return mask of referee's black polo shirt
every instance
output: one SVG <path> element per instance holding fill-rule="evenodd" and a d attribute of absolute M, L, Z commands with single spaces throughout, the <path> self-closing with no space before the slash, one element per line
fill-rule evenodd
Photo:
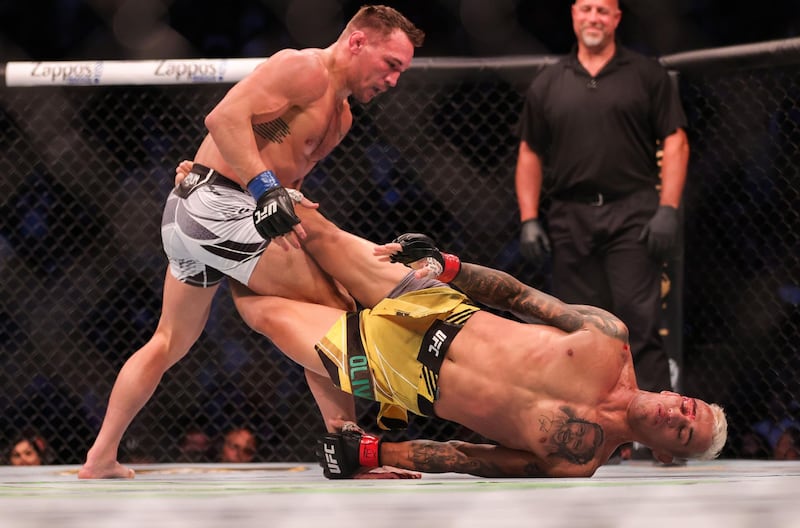
<path fill-rule="evenodd" d="M 543 69 L 534 79 L 527 92 L 520 124 L 520 136 L 544 161 L 548 190 L 554 195 L 605 193 L 609 195 L 629 193 L 657 183 L 659 172 L 655 158 L 656 141 L 670 135 L 678 128 L 686 128 L 686 119 L 678 94 L 666 71 L 657 61 L 617 45 L 616 54 L 594 79 L 577 60 L 577 47 L 558 62 Z"/>

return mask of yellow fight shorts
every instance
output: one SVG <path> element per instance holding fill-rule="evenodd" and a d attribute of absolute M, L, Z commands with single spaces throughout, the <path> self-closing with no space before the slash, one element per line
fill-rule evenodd
<path fill-rule="evenodd" d="M 460 329 L 473 313 L 478 310 L 465 295 L 449 287 L 435 287 L 405 293 L 396 298 L 384 299 L 373 308 L 344 314 L 317 345 L 316 349 L 334 384 L 342 390 L 356 396 L 382 403 L 377 424 L 383 429 L 407 428 L 407 411 L 424 416 L 433 414 L 433 404 L 437 397 L 438 387 L 438 374 L 448 347 Z"/>

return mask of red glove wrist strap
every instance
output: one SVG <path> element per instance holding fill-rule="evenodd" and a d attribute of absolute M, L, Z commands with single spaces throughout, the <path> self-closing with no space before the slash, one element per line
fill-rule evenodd
<path fill-rule="evenodd" d="M 458 256 L 446 253 L 441 253 L 444 260 L 443 272 L 439 275 L 438 280 L 448 283 L 454 279 L 458 274 L 460 272 L 461 266 L 460 260 Z"/>
<path fill-rule="evenodd" d="M 376 467 L 380 466 L 380 452 L 379 454 L 380 439 L 375 436 L 366 434 L 361 437 L 359 447 L 359 464 L 364 467 Z"/>

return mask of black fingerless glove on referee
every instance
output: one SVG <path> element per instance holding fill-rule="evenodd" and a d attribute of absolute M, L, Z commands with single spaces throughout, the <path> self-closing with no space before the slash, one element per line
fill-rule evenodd
<path fill-rule="evenodd" d="M 431 257 L 439 266 L 435 272 L 437 280 L 447 283 L 453 280 L 461 269 L 460 259 L 455 255 L 441 252 L 436 246 L 433 240 L 426 235 L 417 233 L 406 233 L 396 238 L 393 242 L 401 244 L 401 251 L 390 255 L 390 261 L 403 264 L 408 266 L 417 261 Z"/>
<path fill-rule="evenodd" d="M 351 478 L 362 467 L 372 468 L 380 466 L 380 439 L 375 436 L 354 431 L 345 431 L 347 432 L 325 434 L 318 440 L 316 454 L 320 465 L 323 469 L 325 477 L 329 479 L 344 479 Z"/>
<path fill-rule="evenodd" d="M 294 204 L 286 189 L 280 185 L 274 173 L 270 170 L 266 170 L 258 175 L 247 184 L 247 188 L 256 201 L 256 207 L 253 213 L 253 219 L 256 229 L 261 236 L 268 240 L 289 233 L 300 220 L 295 213 Z"/>

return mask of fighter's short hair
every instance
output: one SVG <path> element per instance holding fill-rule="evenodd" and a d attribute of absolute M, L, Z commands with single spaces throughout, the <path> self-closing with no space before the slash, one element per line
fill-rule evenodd
<path fill-rule="evenodd" d="M 727 419 L 723 408 L 716 404 L 709 404 L 714 420 L 714 426 L 712 432 L 712 439 L 711 444 L 707 450 L 692 458 L 703 460 L 711 460 L 717 458 L 725 445 L 727 438 Z"/>

